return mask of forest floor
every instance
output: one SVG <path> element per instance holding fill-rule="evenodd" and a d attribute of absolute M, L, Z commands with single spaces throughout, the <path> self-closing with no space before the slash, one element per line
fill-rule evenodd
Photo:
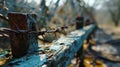
<path fill-rule="evenodd" d="M 94 35 L 96 35 L 91 39 L 89 44 L 85 43 L 84 44 L 85 53 L 84 54 L 84 66 L 87 67 L 120 67 L 120 49 L 119 51 L 120 45 L 120 27 L 116 27 L 112 25 L 107 25 L 109 24 L 105 25 L 107 24 L 103 24 L 99 26 L 99 29 L 97 29 Z M 80 64 L 78 63 L 77 58 L 75 58 L 71 61 L 73 65 L 68 66 L 70 67 L 79 67 Z"/>
<path fill-rule="evenodd" d="M 99 28 L 95 33 L 95 37 L 93 39 L 96 43 L 96 44 L 91 46 L 91 49 L 94 51 L 91 51 L 93 57 L 94 55 L 94 58 L 91 59 L 95 59 L 95 62 L 89 65 L 92 65 L 88 67 L 120 67 L 120 49 L 119 51 L 120 45 L 120 27 L 116 27 L 112 25 L 108 25 L 104 24 L 105 25 L 100 25 Z M 85 66 L 87 67 L 87 65 Z M 86 53 L 85 54 L 86 56 Z M 86 58 L 85 59 L 86 61 Z"/>
<path fill-rule="evenodd" d="M 104 47 L 102 48 L 101 46 L 101 49 L 106 49 L 102 51 L 105 57 L 106 54 L 106 58 L 116 61 L 119 61 L 119 62 L 115 62 L 105 61 L 105 63 L 107 66 L 108 67 L 120 67 L 120 52 L 119 47 L 120 49 L 120 27 L 118 27 L 120 26 L 116 27 L 110 24 L 106 24 L 99 27 L 102 29 L 102 30 L 100 35 L 102 34 L 102 36 L 100 36 L 98 35 L 99 36 L 95 38 L 99 38 L 98 41 L 99 42 L 102 43 L 100 45 Z M 98 44 L 100 43 L 96 43 Z"/>

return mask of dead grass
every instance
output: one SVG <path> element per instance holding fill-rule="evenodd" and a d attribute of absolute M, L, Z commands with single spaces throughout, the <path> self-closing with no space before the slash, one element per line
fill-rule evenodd
<path fill-rule="evenodd" d="M 112 35 L 110 36 L 114 39 L 119 39 L 120 37 L 120 26 L 116 27 L 117 26 L 113 26 L 115 25 L 111 23 L 106 23 L 102 24 L 99 24 L 99 27 L 103 29 L 107 34 Z"/>

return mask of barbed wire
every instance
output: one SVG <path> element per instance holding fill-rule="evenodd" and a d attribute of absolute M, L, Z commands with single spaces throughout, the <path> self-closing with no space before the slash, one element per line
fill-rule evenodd
<path fill-rule="evenodd" d="M 0 33 L 6 33 L 4 34 L 15 33 L 20 34 L 25 33 L 29 33 L 27 34 L 31 33 L 39 35 L 44 35 L 46 33 L 51 33 L 60 32 L 68 28 L 68 26 L 62 26 L 64 27 L 59 27 L 53 30 L 51 30 L 39 31 L 40 32 L 34 31 L 22 30 L 16 30 L 8 29 L 10 28 L 0 30 Z"/>

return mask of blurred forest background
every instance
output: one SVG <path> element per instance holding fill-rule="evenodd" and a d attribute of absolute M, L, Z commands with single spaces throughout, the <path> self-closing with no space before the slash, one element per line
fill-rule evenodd
<path fill-rule="evenodd" d="M 10 12 L 14 12 L 31 13 L 36 13 L 38 17 L 38 19 L 37 20 L 40 26 L 41 27 L 46 26 L 48 22 L 49 23 L 54 21 L 54 23 L 57 19 L 58 24 L 56 23 L 56 25 L 59 25 L 59 23 L 65 22 L 63 23 L 66 24 L 67 24 L 71 22 L 74 22 L 75 16 L 76 18 L 77 14 L 79 14 L 83 16 L 85 16 L 86 19 L 92 17 L 92 19 L 95 18 L 100 24 L 103 23 L 111 24 L 112 23 L 116 26 L 118 26 L 120 21 L 119 17 L 120 15 L 120 7 L 119 0 L 99 0 L 101 1 L 97 0 L 48 0 L 50 1 L 46 0 L 0 0 L 0 7 L 1 7 L 0 11 L 1 15 L 5 16 L 6 17 L 7 17 L 7 13 Z M 9 26 L 8 23 L 3 20 L 0 20 L 1 21 L 0 26 L 4 26 L 7 27 Z M 1 19 L 3 19 L 2 17 Z"/>
<path fill-rule="evenodd" d="M 101 29 L 96 33 L 98 33 L 96 39 L 96 41 L 101 41 L 105 40 L 107 42 L 108 40 L 117 40 L 115 44 L 119 44 L 120 42 L 120 23 L 120 0 L 0 0 L 0 25 L 1 29 L 3 27 L 9 28 L 9 23 L 7 19 L 8 19 L 7 15 L 9 12 L 13 12 L 30 13 L 35 13 L 37 15 L 37 19 L 36 20 L 38 24 L 40 30 L 45 29 L 43 28 L 50 30 L 48 29 L 56 28 L 62 26 L 68 26 L 75 23 L 75 18 L 79 15 L 84 17 L 85 19 L 84 21 L 88 20 L 86 19 L 91 19 L 92 23 L 94 21 L 96 21 L 98 25 Z M 3 48 L 8 48 L 8 44 L 9 45 L 6 41 L 7 41 L 7 37 L 6 39 L 0 39 L 0 44 L 2 47 Z M 100 33 L 102 30 L 102 34 Z M 114 67 L 118 67 L 120 66 L 116 66 Z M 70 30 L 72 30 L 71 28 Z M 114 41 L 110 41 L 112 42 Z M 5 45 L 6 43 L 7 45 Z M 106 56 L 108 56 L 107 54 Z M 117 46 L 118 48 L 118 45 Z"/>

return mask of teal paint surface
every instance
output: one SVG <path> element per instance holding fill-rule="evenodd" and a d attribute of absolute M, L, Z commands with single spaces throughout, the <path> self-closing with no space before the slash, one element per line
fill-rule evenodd
<path fill-rule="evenodd" d="M 75 53 L 78 51 L 83 44 L 83 42 L 93 30 L 95 27 L 94 25 L 90 25 L 88 26 L 87 26 L 82 29 L 73 31 L 74 32 L 69 33 L 66 37 L 62 37 L 55 41 L 53 41 L 53 45 L 49 47 L 50 51 L 54 53 L 57 52 L 57 53 L 56 55 L 52 57 L 51 61 L 54 61 L 52 62 L 58 66 L 56 67 L 68 67 L 68 66 L 73 58 Z M 46 54 L 35 54 L 26 56 L 23 57 L 12 61 L 9 63 L 12 63 L 13 67 L 45 67 L 43 66 L 48 67 L 52 67 L 54 66 L 50 66 L 49 63 L 50 61 L 48 59 L 48 55 Z M 48 61 L 48 65 L 47 63 Z"/>

